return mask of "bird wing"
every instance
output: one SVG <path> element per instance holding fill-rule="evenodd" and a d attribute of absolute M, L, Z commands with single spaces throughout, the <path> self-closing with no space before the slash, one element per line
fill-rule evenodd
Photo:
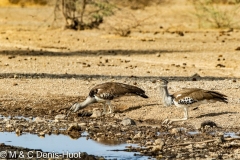
<path fill-rule="evenodd" d="M 138 95 L 145 98 L 146 97 L 148 97 L 145 95 L 145 91 L 137 87 L 121 83 L 111 82 L 108 82 L 104 83 L 97 85 L 93 88 L 91 90 L 89 94 L 90 97 L 97 96 L 100 98 L 108 100 L 111 100 L 117 97 L 123 96 L 127 94 L 133 94 Z"/>
<path fill-rule="evenodd" d="M 104 83 L 103 84 L 99 84 L 92 88 L 89 93 L 89 96 L 92 97 L 96 96 L 102 99 L 108 100 L 112 100 L 114 97 L 114 95 L 113 95 L 111 90 L 109 89 L 111 86 L 110 84 Z"/>
<path fill-rule="evenodd" d="M 195 102 L 202 101 L 207 100 L 205 101 L 213 102 L 218 101 L 226 103 L 228 103 L 227 100 L 227 96 L 218 92 L 215 91 L 205 90 L 197 88 L 187 88 L 189 89 L 184 89 L 173 94 L 174 99 L 179 103 L 187 103 L 189 102 L 190 104 Z"/>
<path fill-rule="evenodd" d="M 144 98 L 148 98 L 148 96 L 146 95 L 144 90 L 138 87 L 131 85 L 120 83 L 115 83 L 116 87 L 117 88 L 116 93 L 120 95 L 124 95 L 128 94 L 132 95 L 136 95 L 140 96 Z"/>

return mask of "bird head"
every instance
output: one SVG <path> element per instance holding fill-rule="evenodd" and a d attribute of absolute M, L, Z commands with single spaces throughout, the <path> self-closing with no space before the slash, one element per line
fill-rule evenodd
<path fill-rule="evenodd" d="M 68 114 L 67 112 L 66 119 L 71 112 L 75 112 L 79 110 L 81 106 L 82 105 L 78 103 L 74 103 L 70 108 Z"/>
<path fill-rule="evenodd" d="M 157 80 L 157 83 L 161 85 L 159 86 L 167 86 L 168 82 L 166 79 L 161 79 Z"/>

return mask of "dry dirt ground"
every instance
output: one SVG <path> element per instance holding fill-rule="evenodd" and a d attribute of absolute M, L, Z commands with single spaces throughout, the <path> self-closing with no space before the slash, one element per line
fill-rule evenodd
<path fill-rule="evenodd" d="M 197 23 L 193 19 L 186 16 L 188 5 L 182 3 L 177 5 L 165 6 L 170 8 L 167 13 L 163 6 L 157 8 L 149 7 L 144 10 L 134 11 L 139 15 L 152 15 L 160 11 L 159 15 L 150 18 L 151 23 L 134 30 L 129 37 L 122 37 L 110 34 L 104 29 L 104 24 L 100 29 L 80 31 L 67 30 L 45 27 L 52 22 L 48 18 L 52 13 L 52 7 L 1 7 L 0 14 L 0 115 L 12 115 L 37 116 L 50 118 L 60 113 L 62 109 L 70 107 L 74 102 L 84 100 L 93 85 L 109 81 L 122 82 L 138 86 L 146 90 L 149 99 L 144 99 L 137 97 L 130 97 L 122 98 L 113 102 L 118 115 L 122 118 L 126 117 L 142 121 L 149 120 L 154 121 L 160 127 L 163 120 L 167 118 L 183 118 L 183 111 L 174 107 L 164 107 L 161 102 L 158 85 L 153 81 L 162 78 L 168 79 L 170 93 L 186 88 L 200 88 L 218 91 L 228 96 L 229 104 L 218 103 L 201 105 L 197 110 L 190 109 L 190 119 L 184 122 L 178 122 L 179 125 L 190 125 L 197 129 L 204 120 L 211 120 L 223 128 L 239 128 L 240 118 L 240 66 L 239 49 L 240 34 L 239 30 L 210 30 L 196 29 Z M 94 104 L 85 109 L 89 111 L 97 107 L 101 107 L 101 104 Z M 180 32 L 184 33 L 182 37 Z"/>

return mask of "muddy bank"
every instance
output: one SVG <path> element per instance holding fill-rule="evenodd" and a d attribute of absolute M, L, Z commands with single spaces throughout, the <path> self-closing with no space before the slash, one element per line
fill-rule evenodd
<path fill-rule="evenodd" d="M 238 29 L 207 30 L 197 28 L 197 22 L 181 13 L 189 11 L 189 7 L 184 0 L 174 4 L 155 6 L 150 6 L 143 10 L 133 10 L 139 18 L 149 17 L 147 26 L 143 25 L 131 31 L 128 37 L 117 36 L 102 28 L 77 32 L 72 30 L 52 29 L 47 29 L 50 21 L 46 22 L 46 18 L 52 15 L 52 10 L 47 7 L 40 8 L 30 7 L 21 8 L 15 7 L 6 7 L 0 9 L 0 71 L 0 129 L 1 133 L 13 133 L 20 137 L 29 134 L 45 138 L 58 135 L 65 135 L 72 139 L 84 138 L 101 144 L 112 145 L 123 143 L 128 143 L 127 147 L 121 150 L 132 152 L 137 156 L 146 155 L 151 158 L 168 159 L 240 159 L 239 141 L 240 105 L 240 76 L 239 41 L 240 33 Z M 114 115 L 91 117 L 94 108 L 101 109 L 102 104 L 93 104 L 75 114 L 71 114 L 67 120 L 54 118 L 58 115 L 65 115 L 73 103 L 83 101 L 93 86 L 108 81 L 120 82 L 138 86 L 144 89 L 149 98 L 144 100 L 137 97 L 129 97 L 117 100 L 112 103 L 116 111 Z M 228 104 L 219 103 L 209 104 L 203 104 L 196 109 L 189 108 L 189 119 L 184 122 L 178 122 L 167 126 L 161 124 L 164 119 L 183 118 L 183 111 L 174 107 L 164 107 L 159 96 L 159 88 L 153 81 L 163 77 L 169 80 L 169 92 L 173 93 L 185 88 L 199 88 L 217 91 L 228 96 Z M 122 122 L 126 117 L 134 121 L 127 125 Z M 216 124 L 200 125 L 208 119 Z M 113 21 L 120 18 L 113 17 Z M 23 149 L 25 153 L 28 149 Z"/>
<path fill-rule="evenodd" d="M 55 118 L 33 117 L 1 117 L 0 121 L 1 125 L 1 132 L 14 132 L 19 136 L 26 133 L 36 134 L 40 137 L 44 137 L 47 135 L 57 135 L 62 134 L 67 135 L 73 139 L 77 139 L 81 137 L 86 137 L 86 139 L 91 139 L 99 143 L 107 145 L 112 145 L 120 143 L 130 143 L 125 149 L 115 150 L 116 151 L 136 152 L 136 155 L 141 156 L 148 156 L 154 158 L 166 159 L 177 158 L 183 159 L 198 158 L 214 158 L 221 159 L 236 158 L 240 156 L 239 148 L 240 144 L 239 128 L 223 128 L 218 126 L 215 122 L 209 121 L 205 121 L 200 128 L 196 128 L 193 126 L 182 123 L 183 124 L 176 124 L 162 125 L 162 121 L 150 120 L 143 121 L 133 120 L 129 123 L 126 118 L 121 118 L 122 114 L 120 113 L 98 117 L 89 117 L 92 113 L 81 112 L 65 121 L 58 117 L 65 116 L 61 114 Z M 12 146 L 6 146 L 2 144 L 7 149 Z M 22 149 L 27 152 L 31 149 Z M 12 149 L 16 149 L 13 146 Z M 138 146 L 132 145 L 137 144 Z"/>

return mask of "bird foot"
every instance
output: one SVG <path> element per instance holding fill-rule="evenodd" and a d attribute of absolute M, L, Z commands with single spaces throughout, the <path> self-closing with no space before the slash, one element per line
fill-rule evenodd
<path fill-rule="evenodd" d="M 114 113 L 112 112 L 103 112 L 103 115 L 108 115 Z"/>
<path fill-rule="evenodd" d="M 168 126 L 172 124 L 173 122 L 184 121 L 188 119 L 189 118 L 185 117 L 181 119 L 167 119 L 162 122 L 162 125 L 167 125 Z"/>
<path fill-rule="evenodd" d="M 162 123 L 162 125 L 168 125 L 172 124 L 173 121 L 169 119 L 165 119 Z"/>
<path fill-rule="evenodd" d="M 82 111 L 81 113 L 81 117 L 88 116 L 90 115 L 88 114 L 92 114 L 86 111 Z"/>

